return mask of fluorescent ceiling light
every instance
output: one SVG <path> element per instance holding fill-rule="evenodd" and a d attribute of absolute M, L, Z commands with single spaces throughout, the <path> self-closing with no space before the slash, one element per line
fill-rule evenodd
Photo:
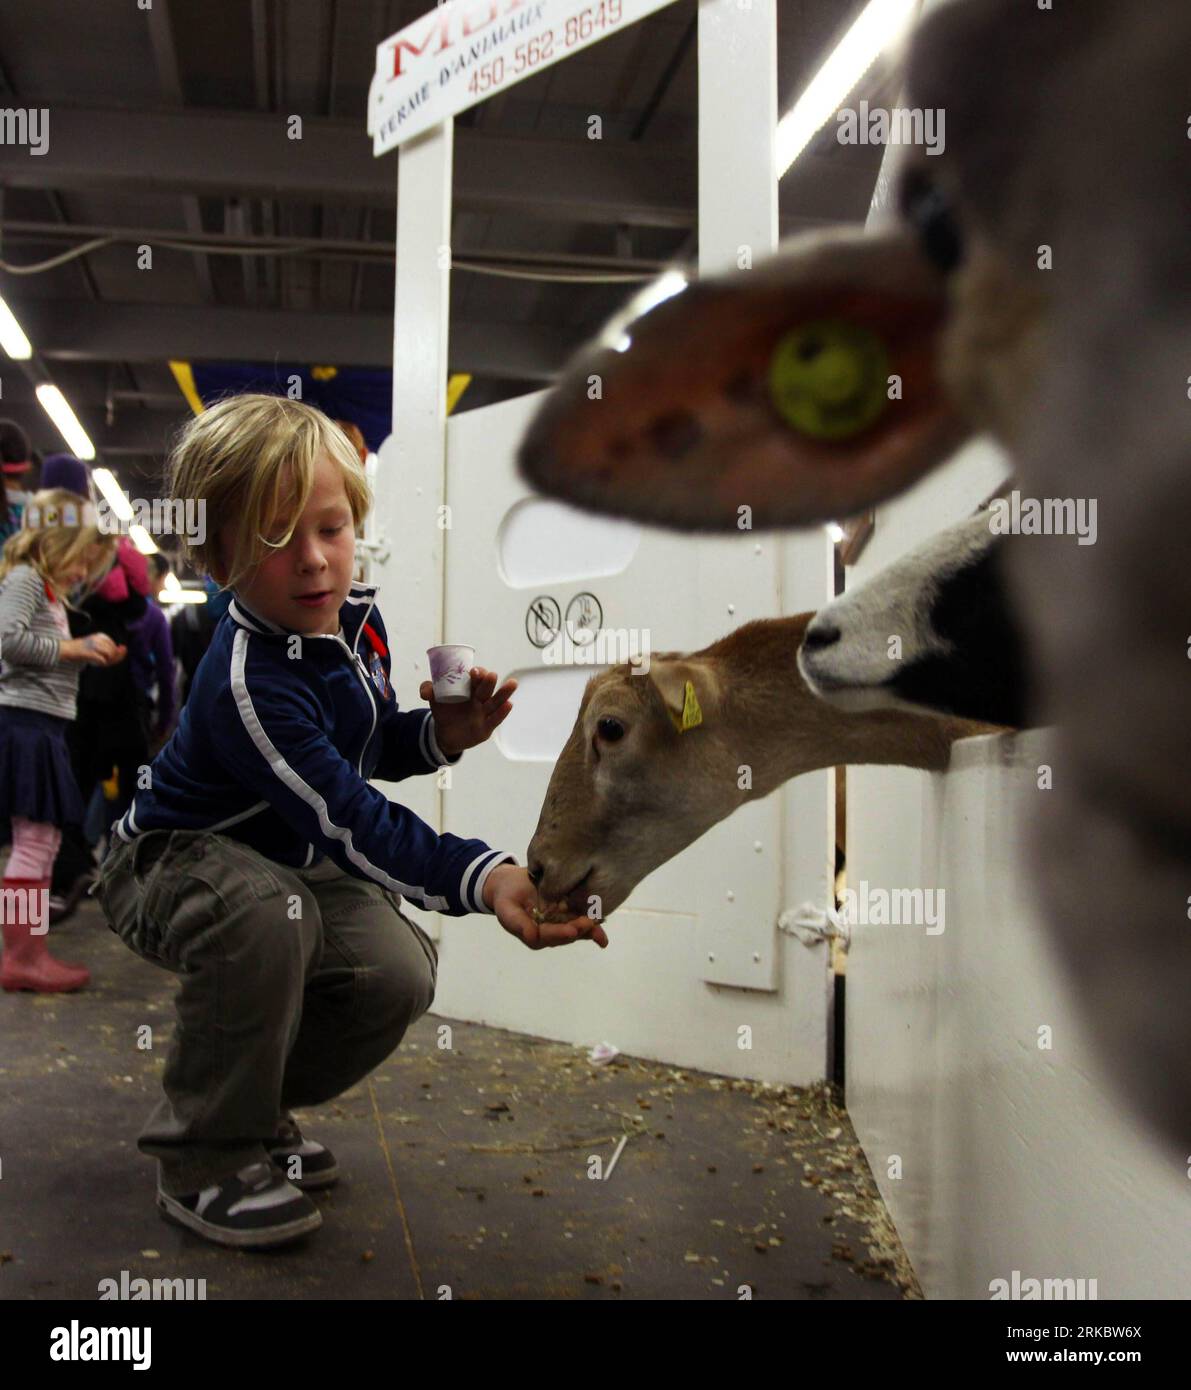
<path fill-rule="evenodd" d="M 167 591 L 163 590 L 159 600 L 164 607 L 179 603 L 204 603 L 208 600 L 205 590 L 183 589 L 175 590 L 171 588 Z"/>
<path fill-rule="evenodd" d="M 134 513 L 127 497 L 117 482 L 113 474 L 107 468 L 97 468 L 91 473 L 96 485 L 103 494 L 118 519 L 122 521 L 129 521 Z"/>
<path fill-rule="evenodd" d="M 158 548 L 148 531 L 142 526 L 138 524 L 130 526 L 128 535 L 140 552 L 147 555 L 157 552 Z"/>
<path fill-rule="evenodd" d="M 36 395 L 40 403 L 55 425 L 71 452 L 81 460 L 95 459 L 95 448 L 59 388 L 48 383 L 36 386 Z"/>
<path fill-rule="evenodd" d="M 658 304 L 682 291 L 688 283 L 686 276 L 680 270 L 670 269 L 644 287 L 631 303 L 633 317 L 640 317 Z"/>
<path fill-rule="evenodd" d="M 11 359 L 26 360 L 32 358 L 32 346 L 6 302 L 0 296 L 0 344 Z"/>
<path fill-rule="evenodd" d="M 778 123 L 775 138 L 776 176 L 780 179 L 817 132 L 829 120 L 880 53 L 902 37 L 916 11 L 918 0 L 871 0 L 812 80 L 794 106 Z"/>
<path fill-rule="evenodd" d="M 686 275 L 680 270 L 671 268 L 645 285 L 605 327 L 598 340 L 604 345 L 620 352 L 626 352 L 631 345 L 631 336 L 626 330 L 628 325 L 664 301 L 681 292 L 689 283 Z"/>

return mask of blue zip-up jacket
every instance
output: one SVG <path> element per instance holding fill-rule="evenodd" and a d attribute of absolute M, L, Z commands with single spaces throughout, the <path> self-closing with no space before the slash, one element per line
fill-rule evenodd
<path fill-rule="evenodd" d="M 483 883 L 495 865 L 517 859 L 478 840 L 436 834 L 424 821 L 368 784 L 372 776 L 389 782 L 457 763 L 462 754 L 447 758 L 438 747 L 429 708 L 400 712 L 389 679 L 391 664 L 384 627 L 375 606 L 376 587 L 354 582 L 340 613 L 339 635 L 298 636 L 252 613 L 237 596 L 231 601 L 198 668 L 177 729 L 151 765 L 150 788 L 137 791 L 131 808 L 114 828 L 126 842 L 155 829 L 201 829 L 227 836 L 288 867 L 306 867 L 325 854 L 347 872 L 407 896 L 416 906 L 454 916 L 490 912 L 482 898 Z"/>

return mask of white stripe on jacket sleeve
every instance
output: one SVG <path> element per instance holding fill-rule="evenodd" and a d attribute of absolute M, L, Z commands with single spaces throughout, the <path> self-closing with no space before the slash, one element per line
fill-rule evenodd
<path fill-rule="evenodd" d="M 393 878 L 356 848 L 349 829 L 332 823 L 325 800 L 288 764 L 266 734 L 253 705 L 244 677 L 249 633 L 243 629 L 235 634 L 231 671 L 231 685 L 235 702 L 245 728 L 255 747 L 277 777 L 290 791 L 314 810 L 324 837 L 341 841 L 348 859 L 368 877 L 388 888 L 408 897 L 419 899 L 428 911 L 447 909 L 450 905 L 447 898 L 428 894 L 423 886 L 406 884 Z"/>
<path fill-rule="evenodd" d="M 462 758 L 462 752 L 449 756 L 443 753 L 437 741 L 432 711 L 427 710 L 420 736 L 420 742 L 424 756 L 430 762 L 439 766 L 453 766 Z"/>
<path fill-rule="evenodd" d="M 470 903 L 474 912 L 495 915 L 483 900 L 483 888 L 488 876 L 499 863 L 511 862 L 516 866 L 516 858 L 511 853 L 494 850 L 478 856 L 466 869 L 461 882 L 460 895 L 465 904 Z M 484 866 L 475 877 L 469 896 L 469 881 L 479 865 Z"/>

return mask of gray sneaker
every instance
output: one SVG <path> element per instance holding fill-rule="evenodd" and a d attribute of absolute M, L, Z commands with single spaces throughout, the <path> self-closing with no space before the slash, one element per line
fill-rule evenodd
<path fill-rule="evenodd" d="M 233 1176 L 193 1194 L 177 1197 L 167 1195 L 158 1185 L 157 1204 L 165 1218 L 189 1228 L 213 1242 L 233 1247 L 264 1247 L 278 1245 L 297 1238 L 322 1226 L 322 1214 L 316 1205 L 281 1174 L 271 1163 L 263 1161 L 247 1165 Z"/>

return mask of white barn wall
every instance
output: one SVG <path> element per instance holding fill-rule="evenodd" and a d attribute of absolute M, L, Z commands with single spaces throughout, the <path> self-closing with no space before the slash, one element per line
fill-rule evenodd
<path fill-rule="evenodd" d="M 1121 1114 L 1077 1025 L 1065 984 L 1049 952 L 1018 845 L 1038 802 L 1037 767 L 1046 761 L 1047 730 L 970 740 L 956 746 L 950 772 L 934 775 L 899 769 L 852 769 L 848 776 L 848 885 L 875 888 L 940 888 L 946 891 L 945 932 L 929 937 L 922 926 L 859 926 L 847 962 L 847 1066 L 849 1111 L 884 1198 L 928 1297 L 989 1298 L 991 1280 L 1013 1276 L 1096 1279 L 1099 1298 L 1184 1298 L 1191 1295 L 1191 1248 L 1186 1240 L 1189 1198 L 1186 1174 L 1167 1165 Z M 937 476 L 879 512 L 877 533 L 849 582 L 856 584 L 928 534 L 971 510 L 999 482 L 1001 462 L 994 450 L 977 444 Z M 1038 1049 L 1038 1027 L 1053 1029 L 1053 1050 Z M 894 1155 L 900 1157 L 902 1177 L 889 1176 Z"/>

